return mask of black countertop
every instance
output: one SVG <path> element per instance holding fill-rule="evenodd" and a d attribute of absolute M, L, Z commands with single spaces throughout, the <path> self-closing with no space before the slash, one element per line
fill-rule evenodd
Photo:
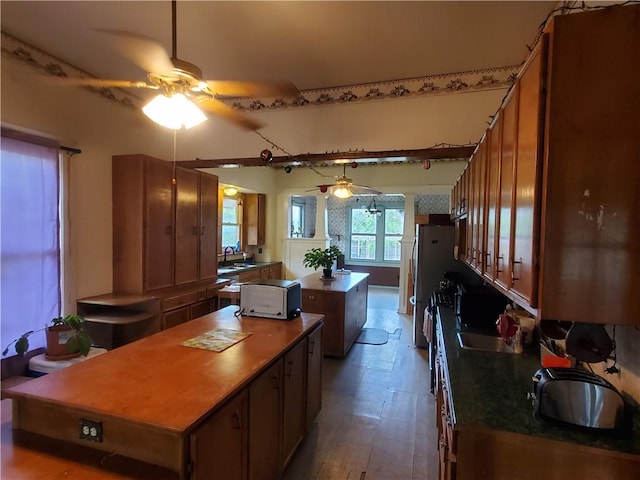
<path fill-rule="evenodd" d="M 526 435 L 598 448 L 640 455 L 640 413 L 634 413 L 630 433 L 617 435 L 556 424 L 536 417 L 527 394 L 532 391 L 532 376 L 540 367 L 539 352 L 537 348 L 528 348 L 521 354 L 496 353 L 463 349 L 459 346 L 456 335 L 458 329 L 455 315 L 451 309 L 438 307 L 438 322 L 444 339 L 444 357 L 446 361 L 455 429 L 462 429 L 465 425 Z"/>

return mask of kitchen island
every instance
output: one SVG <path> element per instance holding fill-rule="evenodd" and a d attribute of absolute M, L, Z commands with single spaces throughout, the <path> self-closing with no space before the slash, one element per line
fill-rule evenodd
<path fill-rule="evenodd" d="M 325 326 L 323 335 L 324 355 L 342 357 L 346 355 L 358 336 L 366 321 L 367 313 L 368 278 L 370 274 L 364 273 L 336 274 L 331 280 L 323 279 L 320 273 L 316 272 L 297 280 L 301 284 L 302 294 L 302 311 L 320 313 L 325 316 Z"/>
<path fill-rule="evenodd" d="M 320 400 L 322 315 L 304 313 L 291 322 L 233 315 L 237 309 L 231 306 L 121 347 L 102 355 L 15 387 L 8 392 L 13 401 L 14 455 L 5 456 L 3 442 L 2 473 L 9 478 L 43 478 L 44 472 L 34 471 L 28 459 L 43 456 L 36 452 L 45 443 L 48 457 L 76 445 L 65 459 L 71 466 L 90 457 L 85 451 L 102 451 L 101 461 L 91 466 L 108 472 L 110 464 L 127 478 L 145 478 L 139 465 L 142 461 L 166 473 L 157 478 L 203 479 L 212 478 L 278 478 L 320 407 Z M 224 329 L 250 335 L 219 352 L 181 345 L 205 333 Z M 59 465 L 57 460 L 48 463 Z"/>

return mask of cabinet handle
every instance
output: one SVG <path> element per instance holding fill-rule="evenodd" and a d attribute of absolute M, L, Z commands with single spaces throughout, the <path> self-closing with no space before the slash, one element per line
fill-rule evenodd
<path fill-rule="evenodd" d="M 308 295 L 308 299 L 313 300 L 315 299 L 315 296 L 313 295 Z"/>
<path fill-rule="evenodd" d="M 309 340 L 309 355 L 312 356 L 313 356 L 314 352 L 315 342 L 314 340 Z"/>
<path fill-rule="evenodd" d="M 278 376 L 277 374 L 272 377 L 274 382 L 275 388 L 279 390 L 280 388 L 279 374 Z"/>
<path fill-rule="evenodd" d="M 197 226 L 194 226 L 192 229 L 192 233 L 197 236 L 198 234 L 198 230 Z"/>
<path fill-rule="evenodd" d="M 499 266 L 500 264 L 503 260 L 503 256 L 501 255 L 497 257 L 496 273 L 502 273 L 503 271 Z"/>
<path fill-rule="evenodd" d="M 166 228 L 166 235 L 171 235 L 172 233 L 172 228 L 169 224 Z"/>
<path fill-rule="evenodd" d="M 491 259 L 491 254 L 490 252 L 486 252 L 485 255 L 486 260 L 485 262 L 485 266 L 487 267 L 491 266 L 490 257 Z"/>
<path fill-rule="evenodd" d="M 511 276 L 511 280 L 514 282 L 518 280 L 520 280 L 520 278 L 515 276 L 515 266 L 516 264 L 520 264 L 523 262 L 521 261 L 512 260 L 513 267 L 510 274 Z"/>
<path fill-rule="evenodd" d="M 235 411 L 237 412 L 234 412 L 234 416 L 237 430 L 241 430 L 242 428 L 242 419 L 239 411 Z"/>
<path fill-rule="evenodd" d="M 204 235 L 205 233 L 205 226 L 201 226 L 201 235 Z"/>

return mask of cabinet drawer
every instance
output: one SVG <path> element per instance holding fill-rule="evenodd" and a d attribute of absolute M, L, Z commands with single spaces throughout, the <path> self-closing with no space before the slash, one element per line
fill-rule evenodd
<path fill-rule="evenodd" d="M 175 296 L 169 297 L 163 299 L 163 311 L 167 311 L 172 310 L 178 307 L 190 304 L 196 303 L 198 300 L 198 291 L 192 291 L 190 292 L 186 292 Z"/>
<path fill-rule="evenodd" d="M 189 306 L 185 306 L 171 311 L 164 314 L 164 328 L 165 330 L 186 322 L 190 320 L 190 310 Z"/>
<path fill-rule="evenodd" d="M 190 306 L 190 319 L 194 319 L 206 315 L 212 311 L 213 311 L 212 306 L 212 299 L 208 299 L 203 301 L 198 302 Z"/>

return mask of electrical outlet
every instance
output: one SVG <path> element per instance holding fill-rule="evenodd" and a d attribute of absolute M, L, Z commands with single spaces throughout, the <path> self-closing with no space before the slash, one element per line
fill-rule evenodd
<path fill-rule="evenodd" d="M 258 253 L 261 254 L 262 254 L 262 249 L 263 251 L 262 247 L 259 247 L 258 249 Z"/>
<path fill-rule="evenodd" d="M 88 440 L 100 443 L 104 442 L 103 441 L 103 431 L 102 422 L 96 422 L 81 418 L 79 426 L 79 438 L 82 440 Z"/>

